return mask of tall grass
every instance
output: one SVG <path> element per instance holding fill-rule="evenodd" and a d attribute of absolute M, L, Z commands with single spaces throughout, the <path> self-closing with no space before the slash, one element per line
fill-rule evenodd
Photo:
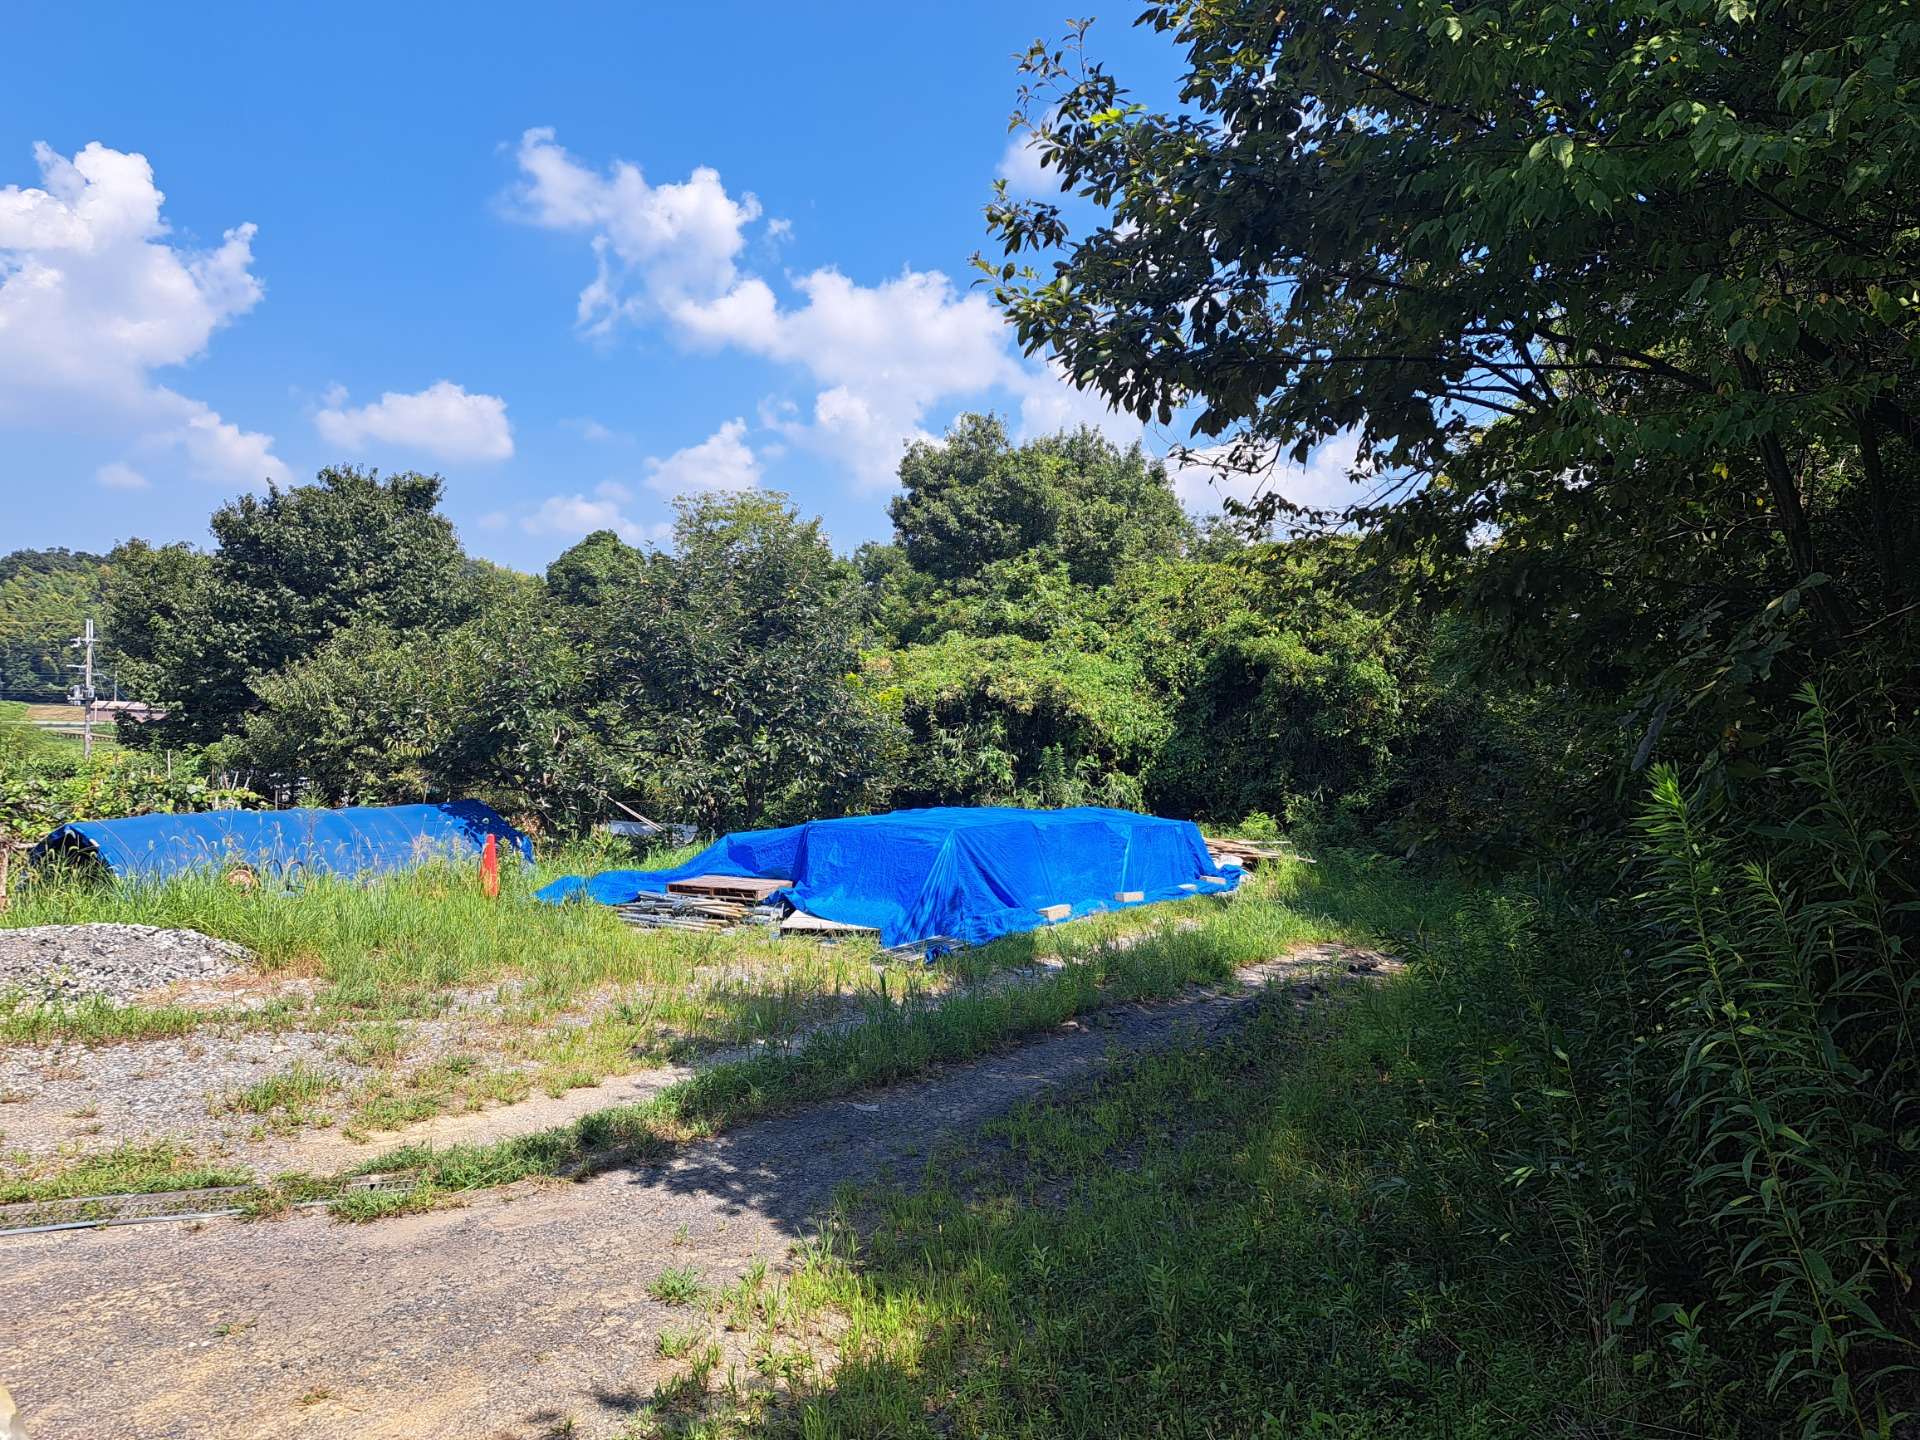
<path fill-rule="evenodd" d="M 1763 828 L 1746 821 L 1719 786 L 1654 773 L 1629 868 L 1632 898 L 1581 902 L 1546 884 L 1522 881 L 1468 897 L 1452 920 L 1419 940 L 1409 981 L 1382 998 L 1372 1043 L 1386 1067 L 1406 1079 L 1407 1120 L 1394 1136 L 1399 1191 L 1504 1300 L 1583 1346 L 1597 1403 L 1626 1407 L 1648 1368 L 1676 1368 L 1666 1414 L 1639 1417 L 1711 1433 L 1896 1434 L 1897 1416 L 1916 1410 L 1913 1368 L 1920 1355 L 1912 1277 L 1920 1257 L 1920 1059 L 1913 1044 L 1915 905 L 1912 843 L 1875 820 L 1917 772 L 1909 736 L 1842 736 L 1831 711 L 1810 693 L 1797 749 L 1759 804 L 1792 820 Z"/>
<path fill-rule="evenodd" d="M 1240 969 L 1308 941 L 1380 938 L 1379 925 L 1421 918 L 1415 890 L 1395 869 L 1335 863 L 1315 872 L 1301 865 L 1274 870 L 1237 897 L 1201 897 L 1173 906 L 1127 911 L 996 942 L 997 960 L 980 974 L 1036 958 L 1057 962 L 1055 969 L 1027 983 L 1002 987 L 977 985 L 942 994 L 916 989 L 868 994 L 857 1023 L 818 1031 L 791 1048 L 716 1065 L 640 1104 L 600 1110 L 566 1126 L 490 1144 L 395 1150 L 365 1163 L 369 1170 L 409 1169 L 420 1176 L 420 1189 L 411 1195 L 351 1198 L 339 1207 L 349 1218 L 365 1218 L 430 1202 L 437 1194 L 484 1188 L 624 1157 L 648 1157 L 677 1142 L 724 1131 L 782 1107 L 833 1097 L 915 1076 L 938 1064 L 969 1060 L 1108 1004 L 1172 996 L 1190 984 L 1226 981 Z M 1317 901 L 1349 915 L 1339 922 L 1311 907 Z"/>
<path fill-rule="evenodd" d="M 1876 784 L 1888 780 L 1887 752 L 1864 758 L 1836 736 L 1833 712 L 1810 690 L 1790 776 L 1801 807 L 1761 853 L 1743 855 L 1724 833 L 1723 805 L 1714 791 L 1688 790 L 1670 769 L 1658 773 L 1642 820 L 1653 887 L 1646 894 L 1654 940 L 1648 959 L 1662 1022 L 1652 1049 L 1666 1097 L 1666 1185 L 1686 1187 L 1688 1233 L 1701 1247 L 1716 1304 L 1772 1354 L 1768 1389 L 1803 1396 L 1800 1411 L 1807 1428 L 1871 1434 L 1882 1428 L 1886 1383 L 1920 1365 L 1911 1269 L 1920 1235 L 1920 1192 L 1914 1160 L 1920 1140 L 1920 1059 L 1912 1026 L 1920 979 L 1909 950 L 1915 901 L 1892 834 L 1874 825 L 1859 790 L 1863 758 Z"/>
<path fill-rule="evenodd" d="M 603 987 L 638 987 L 659 1024 L 703 1029 L 732 1023 L 740 980 L 758 976 L 800 998 L 852 987 L 867 977 L 871 946 L 826 947 L 778 942 L 755 936 L 635 932 L 604 906 L 538 904 L 530 894 L 551 872 L 508 866 L 499 900 L 489 901 L 465 868 L 436 865 L 364 882 L 318 875 L 295 889 L 238 890 L 211 874 L 185 874 L 157 884 L 109 884 L 74 876 L 46 876 L 25 887 L 0 923 L 16 926 L 110 921 L 193 929 L 247 946 L 267 974 L 313 977 L 326 982 L 306 1019 L 430 1017 L 455 1001 L 458 991 L 512 984 L 502 995 L 515 1022 L 534 1025 Z M 273 1014 L 241 1016 L 166 1007 L 119 1007 L 92 1000 L 64 1006 L 30 1006 L 18 995 L 0 1002 L 0 1032 L 13 1039 L 66 1037 L 84 1040 L 148 1038 L 211 1022 L 272 1023 Z"/>
<path fill-rule="evenodd" d="M 1920 1251 L 1920 1065 L 1914 1049 L 1915 835 L 1920 759 L 1910 734 L 1836 715 L 1812 693 L 1790 762 L 1746 794 L 1656 771 L 1617 893 L 1583 898 L 1531 877 L 1447 898 L 1441 915 L 1406 895 L 1398 866 L 1343 865 L 1271 877 L 1291 919 L 1262 915 L 1255 927 L 1300 924 L 1303 906 L 1359 910 L 1401 935 L 1410 972 L 1319 1025 L 1277 1013 L 1228 1043 L 1147 1059 L 1089 1091 L 1022 1110 L 973 1147 L 934 1163 L 913 1193 L 862 1189 L 771 1308 L 789 1319 L 760 1346 L 804 1339 L 831 1313 L 832 1374 L 799 1369 L 776 1399 L 737 1384 L 688 1411 L 692 1373 L 661 1388 L 694 1435 L 1142 1435 L 1876 1437 L 1914 1434 L 1920 1337 L 1913 1279 Z M 1741 804 L 1788 821 L 1756 825 Z"/>

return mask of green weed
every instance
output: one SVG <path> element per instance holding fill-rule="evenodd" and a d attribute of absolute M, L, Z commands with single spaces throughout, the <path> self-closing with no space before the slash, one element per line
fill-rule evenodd
<path fill-rule="evenodd" d="M 706 1289 L 699 1272 L 694 1266 L 669 1266 L 647 1287 L 649 1296 L 660 1303 L 668 1305 L 686 1305 L 701 1297 Z"/>
<path fill-rule="evenodd" d="M 252 1178 L 248 1172 L 230 1167 L 209 1166 L 199 1162 L 190 1150 L 171 1141 L 124 1145 L 70 1162 L 43 1163 L 48 1173 L 34 1174 L 34 1164 L 21 1158 L 11 1176 L 0 1176 L 0 1203 L 15 1203 L 118 1194 L 141 1194 L 245 1184 Z"/>

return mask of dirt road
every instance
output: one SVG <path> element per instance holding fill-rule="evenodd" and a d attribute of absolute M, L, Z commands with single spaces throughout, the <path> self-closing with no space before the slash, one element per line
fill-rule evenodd
<path fill-rule="evenodd" d="M 664 1373 L 654 1338 L 687 1315 L 649 1298 L 647 1288 L 668 1266 L 694 1265 L 710 1284 L 731 1282 L 759 1258 L 778 1265 L 843 1182 L 890 1174 L 910 1181 L 933 1146 L 1044 1089 L 1085 1078 L 1112 1053 L 1161 1045 L 1186 1025 L 1216 1033 L 1293 960 L 1244 973 L 1245 989 L 1195 993 L 1169 1004 L 1112 1008 L 1006 1054 L 939 1072 L 927 1080 L 790 1112 L 685 1150 L 664 1164 L 485 1194 L 461 1209 L 352 1227 L 311 1212 L 274 1222 L 213 1221 L 196 1231 L 170 1224 L 0 1241 L 0 1370 L 34 1436 L 50 1440 L 260 1439 L 616 1436 Z"/>

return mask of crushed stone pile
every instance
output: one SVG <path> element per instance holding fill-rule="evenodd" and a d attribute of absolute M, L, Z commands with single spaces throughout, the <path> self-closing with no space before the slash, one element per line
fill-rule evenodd
<path fill-rule="evenodd" d="M 75 1001 L 94 994 L 122 1002 L 177 981 L 215 979 L 241 970 L 251 955 L 243 946 L 190 930 L 115 923 L 97 923 L 0 929 L 0 989 L 23 990 L 30 1001 Z"/>

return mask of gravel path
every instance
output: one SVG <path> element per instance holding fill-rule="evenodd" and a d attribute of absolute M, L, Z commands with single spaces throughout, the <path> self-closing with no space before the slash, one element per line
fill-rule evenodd
<path fill-rule="evenodd" d="M 1112 1052 L 1152 1048 L 1189 1026 L 1214 1035 L 1243 1015 L 1257 985 L 1339 957 L 1323 948 L 1243 972 L 1244 987 L 1104 1010 L 1007 1054 L 937 1072 L 925 1081 L 792 1111 L 681 1151 L 667 1163 L 603 1173 L 576 1184 L 521 1185 L 476 1197 L 471 1207 L 362 1226 L 340 1225 L 312 1212 L 274 1223 L 214 1222 L 195 1232 L 170 1224 L 0 1241 L 8 1301 L 0 1311 L 0 1351 L 9 1384 L 33 1433 L 77 1440 L 276 1440 L 280 1437 L 414 1440 L 617 1435 L 665 1372 L 654 1338 L 687 1315 L 647 1297 L 647 1286 L 669 1265 L 695 1265 L 710 1283 L 727 1283 L 759 1258 L 779 1264 L 845 1181 L 913 1172 L 940 1140 L 978 1125 L 1034 1093 L 1090 1076 Z"/>
<path fill-rule="evenodd" d="M 38 1163 L 164 1138 L 189 1146 L 204 1162 L 236 1165 L 264 1176 L 295 1169 L 328 1174 L 400 1144 L 482 1142 L 562 1125 L 591 1111 L 646 1099 L 706 1066 L 766 1052 L 769 1042 L 717 1048 L 691 1063 L 641 1068 L 556 1097 L 542 1093 L 476 1111 L 443 1114 L 399 1130 L 350 1139 L 343 1131 L 355 1089 L 379 1072 L 354 1061 L 349 1032 L 289 1030 L 260 1031 L 209 1025 L 181 1038 L 108 1045 L 63 1044 L 0 1047 L 0 1154 Z M 495 988 L 459 992 L 447 1018 L 399 1022 L 406 1059 L 395 1078 L 457 1053 L 494 1063 L 501 1038 L 492 1027 L 500 1010 Z M 330 1075 L 339 1088 L 311 1102 L 313 1112 L 334 1122 L 328 1128 L 307 1124 L 294 1133 L 266 1118 L 223 1106 L 224 1098 L 297 1065 Z M 176 987 L 169 999 L 190 995 L 208 1006 L 238 1011 L 288 993 L 312 994 L 311 981 L 276 979 L 219 982 Z M 851 997 L 786 1038 L 787 1045 L 866 1021 L 867 1006 Z M 1043 980 L 1059 967 L 1045 961 L 996 973 L 973 988 L 994 992 Z M 576 1015 L 557 1018 L 553 1025 L 586 1024 L 608 992 Z"/>
<path fill-rule="evenodd" d="M 0 1048 L 0 1154 L 39 1158 L 95 1152 L 126 1144 L 168 1139 L 191 1147 L 206 1160 L 252 1164 L 255 1147 L 250 1137 L 264 1119 L 228 1108 L 226 1097 L 297 1065 L 330 1074 L 345 1087 L 373 1072 L 340 1060 L 341 1036 L 306 1032 L 253 1032 L 227 1036 L 191 1035 L 183 1038 L 98 1047 L 72 1045 Z"/>
<path fill-rule="evenodd" d="M 0 987 L 19 987 L 35 1000 L 54 998 L 70 1001 L 98 994 L 123 1002 L 180 981 L 201 981 L 229 975 L 242 968 L 251 956 L 242 946 L 193 931 L 114 923 L 0 928 Z"/>

